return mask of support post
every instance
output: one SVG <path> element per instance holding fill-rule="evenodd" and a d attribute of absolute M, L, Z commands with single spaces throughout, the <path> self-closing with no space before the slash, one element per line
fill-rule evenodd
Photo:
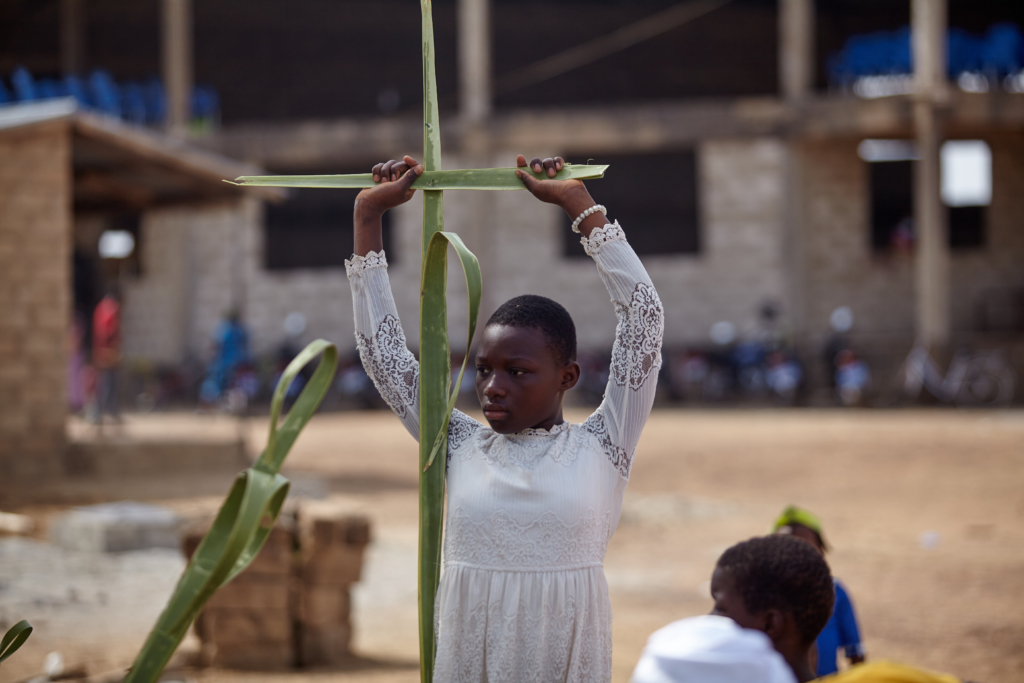
<path fill-rule="evenodd" d="M 915 287 L 916 341 L 939 353 L 948 345 L 951 331 L 950 291 L 950 258 L 948 240 L 947 213 L 941 199 L 940 188 L 940 149 L 942 142 L 939 109 L 947 99 L 945 40 L 947 21 L 947 0 L 912 0 L 912 32 L 915 92 L 914 116 L 919 160 L 916 164 L 914 183 L 914 219 L 916 238 L 915 271 Z"/>
<path fill-rule="evenodd" d="M 814 73 L 814 0 L 780 0 L 778 21 L 779 41 L 778 54 L 779 84 L 783 98 L 792 101 L 800 101 L 809 96 L 813 89 Z"/>
<path fill-rule="evenodd" d="M 487 125 L 492 112 L 493 87 L 491 49 L 490 0 L 458 0 L 458 17 L 459 102 L 461 125 L 460 152 L 465 166 L 485 168 L 494 163 Z M 470 202 L 469 224 L 460 228 L 463 234 L 473 234 L 474 248 L 484 272 L 494 272 L 495 249 L 493 236 L 489 235 L 495 203 L 492 193 L 483 192 L 460 198 L 460 202 Z M 496 306 L 491 288 L 484 288 L 482 309 L 488 316 Z"/>
<path fill-rule="evenodd" d="M 166 129 L 171 135 L 185 136 L 190 118 L 190 103 L 193 85 L 192 0 L 162 0 L 161 43 L 161 62 L 164 85 L 167 101 Z"/>
<path fill-rule="evenodd" d="M 490 0 L 459 0 L 458 6 L 459 92 L 460 115 L 466 123 L 482 124 L 491 114 L 492 82 L 490 33 Z"/>
<path fill-rule="evenodd" d="M 61 71 L 64 76 L 74 76 L 83 74 L 86 69 L 86 21 L 84 0 L 60 0 L 60 47 Z"/>
<path fill-rule="evenodd" d="M 806 261 L 803 229 L 802 164 L 803 153 L 797 136 L 790 132 L 785 141 L 786 153 L 782 182 L 784 201 L 783 211 L 786 264 L 786 286 L 788 293 L 789 309 L 784 314 L 796 336 L 799 344 L 803 343 L 806 331 Z M 780 96 L 799 111 L 799 105 L 808 99 L 813 92 L 814 72 L 814 43 L 815 23 L 814 0 L 778 0 L 778 76 Z"/>

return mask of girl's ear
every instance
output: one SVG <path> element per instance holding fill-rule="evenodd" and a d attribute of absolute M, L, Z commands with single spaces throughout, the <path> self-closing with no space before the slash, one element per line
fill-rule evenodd
<path fill-rule="evenodd" d="M 581 373 L 581 366 L 575 361 L 571 361 L 562 368 L 560 391 L 567 391 L 575 387 L 579 380 Z"/>
<path fill-rule="evenodd" d="M 774 608 L 770 608 L 763 613 L 764 632 L 775 642 L 783 637 L 786 627 L 786 620 L 785 615 L 781 610 Z"/>

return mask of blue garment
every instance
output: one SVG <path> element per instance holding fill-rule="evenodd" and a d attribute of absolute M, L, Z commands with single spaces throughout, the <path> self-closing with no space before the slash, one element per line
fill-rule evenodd
<path fill-rule="evenodd" d="M 859 630 L 852 603 L 845 589 L 839 581 L 834 579 L 836 598 L 832 615 L 816 641 L 818 654 L 817 676 L 820 677 L 838 672 L 837 655 L 839 648 L 844 648 L 847 658 L 863 656 L 863 648 L 861 644 Z"/>
<path fill-rule="evenodd" d="M 207 376 L 200 388 L 200 396 L 204 401 L 212 403 L 218 399 L 228 387 L 230 381 L 239 365 L 248 359 L 248 335 L 244 327 L 239 322 L 229 321 L 223 321 L 213 335 L 216 345 L 216 352 L 207 369 Z"/>

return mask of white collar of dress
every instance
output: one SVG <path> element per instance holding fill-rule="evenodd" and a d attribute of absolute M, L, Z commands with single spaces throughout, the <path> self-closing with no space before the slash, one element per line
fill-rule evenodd
<path fill-rule="evenodd" d="M 568 430 L 570 423 L 566 421 L 553 425 L 550 430 L 534 428 L 528 428 L 518 432 L 509 435 L 509 436 L 520 437 L 539 436 L 544 437 L 551 436 L 560 434 Z"/>

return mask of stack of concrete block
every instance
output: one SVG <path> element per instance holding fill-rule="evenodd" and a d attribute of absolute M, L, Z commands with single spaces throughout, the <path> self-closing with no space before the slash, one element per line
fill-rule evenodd
<path fill-rule="evenodd" d="M 214 594 L 196 620 L 194 629 L 202 642 L 202 662 L 209 666 L 255 670 L 281 670 L 295 666 L 294 625 L 290 596 L 293 577 L 294 534 L 283 525 L 278 525 L 271 532 L 262 550 L 246 570 Z M 202 533 L 185 537 L 186 552 L 191 555 L 202 539 Z"/>
<path fill-rule="evenodd" d="M 369 524 L 365 517 L 348 515 L 342 510 L 310 505 L 298 510 L 297 519 L 300 554 L 298 572 L 300 579 L 296 584 L 298 660 L 302 666 L 332 666 L 342 664 L 349 657 L 352 632 L 350 613 L 351 606 L 350 587 L 360 579 L 364 550 L 369 541 Z"/>
<path fill-rule="evenodd" d="M 247 569 L 213 596 L 195 622 L 196 632 L 202 643 L 202 660 L 206 665 L 249 670 L 279 670 L 299 666 L 335 666 L 343 664 L 351 657 L 351 585 L 360 579 L 364 550 L 370 539 L 369 521 L 364 517 L 350 514 L 328 504 L 299 504 L 294 514 L 282 515 L 261 552 Z M 204 533 L 190 533 L 184 538 L 185 552 L 191 557 Z"/>
<path fill-rule="evenodd" d="M 131 501 L 116 502 L 75 508 L 54 518 L 50 531 L 51 542 L 59 547 L 90 552 L 116 552 L 154 548 L 177 548 L 181 520 L 173 510 L 153 505 Z"/>

